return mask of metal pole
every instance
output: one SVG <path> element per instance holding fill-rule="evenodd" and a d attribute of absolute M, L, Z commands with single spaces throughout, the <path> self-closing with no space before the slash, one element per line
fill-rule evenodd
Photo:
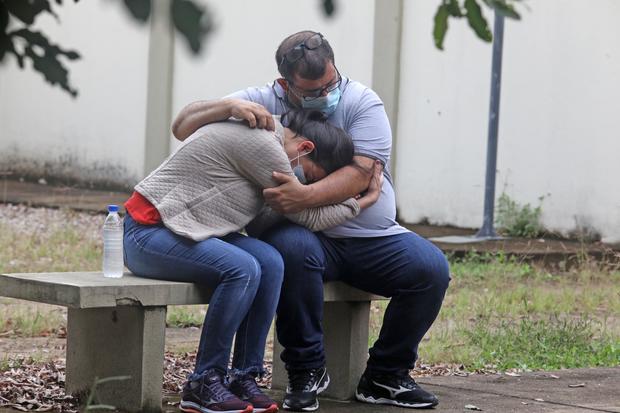
<path fill-rule="evenodd" d="M 486 169 L 484 210 L 483 223 L 482 227 L 475 236 L 478 238 L 492 238 L 497 237 L 494 227 L 494 210 L 496 174 L 497 149 L 498 145 L 498 132 L 500 101 L 502 56 L 503 46 L 504 16 L 495 12 L 493 43 L 492 66 L 491 91 L 489 115 L 488 136 Z"/>

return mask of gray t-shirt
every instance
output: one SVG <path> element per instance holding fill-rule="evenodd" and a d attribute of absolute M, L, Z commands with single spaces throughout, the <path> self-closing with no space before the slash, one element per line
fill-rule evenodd
<path fill-rule="evenodd" d="M 335 238 L 364 237 L 376 237 L 392 235 L 408 231 L 396 222 L 396 214 L 395 197 L 389 167 L 392 140 L 390 125 L 381 100 L 375 92 L 360 83 L 343 77 L 341 87 L 342 96 L 335 112 L 327 119 L 332 125 L 342 128 L 352 136 L 355 148 L 354 154 L 380 160 L 385 167 L 384 173 L 385 177 L 380 198 L 374 205 L 363 211 L 355 218 L 347 221 L 341 225 L 322 232 L 326 235 Z M 243 99 L 264 105 L 273 115 L 280 115 L 290 109 L 283 88 L 275 82 L 263 87 L 253 87 L 233 93 L 227 97 Z"/>

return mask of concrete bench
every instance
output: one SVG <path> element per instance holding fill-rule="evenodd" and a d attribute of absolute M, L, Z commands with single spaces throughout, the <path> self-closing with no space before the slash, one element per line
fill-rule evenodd
<path fill-rule="evenodd" d="M 110 381 L 96 390 L 101 403 L 113 405 L 124 411 L 161 411 L 166 311 L 168 305 L 208 304 L 213 290 L 190 283 L 162 281 L 136 277 L 129 273 L 119 279 L 104 278 L 100 272 L 72 272 L 66 273 L 0 274 L 0 296 L 8 297 L 68 307 L 66 366 L 66 392 L 74 394 L 88 390 L 96 377 L 131 376 L 129 381 Z M 325 304 L 324 315 L 325 347 L 332 383 L 325 396 L 340 399 L 352 398 L 359 377 L 364 369 L 367 356 L 370 301 L 385 298 L 365 293 L 339 282 L 325 284 L 324 295 Z M 273 388 L 285 389 L 288 377 L 279 358 L 281 347 L 274 338 Z"/>

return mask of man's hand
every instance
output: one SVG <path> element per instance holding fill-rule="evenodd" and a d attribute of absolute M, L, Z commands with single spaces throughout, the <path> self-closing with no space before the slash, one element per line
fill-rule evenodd
<path fill-rule="evenodd" d="M 250 128 L 255 128 L 266 129 L 271 131 L 275 130 L 275 122 L 270 112 L 262 105 L 252 102 L 240 99 L 229 99 L 231 116 L 238 119 L 246 120 L 249 124 Z"/>
<path fill-rule="evenodd" d="M 368 188 L 365 194 L 361 197 L 357 197 L 361 209 L 365 209 L 371 206 L 379 199 L 384 179 L 383 170 L 383 166 L 379 160 L 375 160 L 373 174 Z"/>
<path fill-rule="evenodd" d="M 273 172 L 272 176 L 280 185 L 276 187 L 264 189 L 263 194 L 265 200 L 270 207 L 277 212 L 283 214 L 300 212 L 308 207 L 306 203 L 309 197 L 311 190 L 310 186 L 302 185 L 295 176 L 293 176 L 278 172 Z"/>

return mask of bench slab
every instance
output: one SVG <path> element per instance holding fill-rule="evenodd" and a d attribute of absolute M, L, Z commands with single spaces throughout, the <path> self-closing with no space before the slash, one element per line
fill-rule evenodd
<path fill-rule="evenodd" d="M 95 378 L 125 375 L 133 377 L 129 382 L 111 381 L 97 391 L 102 403 L 114 405 L 125 411 L 159 411 L 161 407 L 166 306 L 174 305 L 209 304 L 213 289 L 191 283 L 155 280 L 137 277 L 129 273 L 118 279 L 103 277 L 102 272 L 69 272 L 63 273 L 0 274 L 0 295 L 20 299 L 68 307 L 67 364 L 66 391 L 72 393 L 78 393 L 89 389 Z M 370 301 L 386 299 L 356 289 L 339 282 L 332 282 L 324 284 L 324 330 L 328 369 L 333 381 L 324 395 L 340 399 L 351 398 L 366 362 L 368 346 L 368 325 Z M 273 388 L 286 387 L 286 372 L 279 358 L 281 348 L 274 338 Z"/>
<path fill-rule="evenodd" d="M 0 295 L 8 297 L 74 308 L 92 308 L 113 307 L 125 305 L 160 306 L 177 305 L 208 304 L 212 293 L 212 289 L 192 283 L 155 280 L 135 276 L 127 271 L 122 278 L 104 278 L 101 272 L 63 272 L 61 273 L 21 273 L 0 275 Z M 366 293 L 339 282 L 331 282 L 324 285 L 324 301 L 364 301 L 385 299 L 382 297 Z"/>

